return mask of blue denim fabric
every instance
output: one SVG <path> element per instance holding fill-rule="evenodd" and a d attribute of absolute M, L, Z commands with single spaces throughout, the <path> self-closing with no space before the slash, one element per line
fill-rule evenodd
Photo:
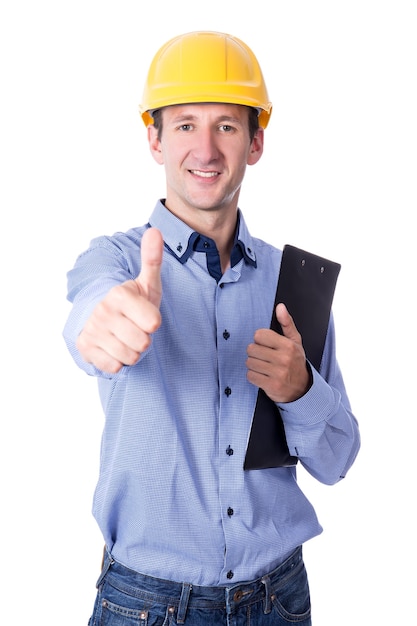
<path fill-rule="evenodd" d="M 302 550 L 300 546 L 285 562 L 271 573 L 256 580 L 225 587 L 203 587 L 157 579 L 132 571 L 115 561 L 109 553 L 105 554 L 102 572 L 97 583 L 98 590 L 93 614 L 89 621 L 89 626 L 173 626 L 181 624 L 188 626 L 284 626 L 290 624 L 301 626 L 311 626 L 311 608 L 307 575 L 302 556 Z"/>

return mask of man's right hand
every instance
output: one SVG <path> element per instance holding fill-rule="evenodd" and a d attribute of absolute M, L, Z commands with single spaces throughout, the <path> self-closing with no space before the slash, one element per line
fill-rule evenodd
<path fill-rule="evenodd" d="M 151 334 L 157 330 L 161 323 L 160 306 L 162 291 L 160 272 L 162 263 L 163 241 L 160 231 L 151 227 L 143 234 L 141 252 L 141 271 L 137 278 L 125 282 L 111 289 L 106 296 L 96 307 L 86 323 L 77 340 L 77 348 L 84 360 L 101 370 L 110 373 L 117 373 L 122 366 L 135 364 L 151 342 Z"/>

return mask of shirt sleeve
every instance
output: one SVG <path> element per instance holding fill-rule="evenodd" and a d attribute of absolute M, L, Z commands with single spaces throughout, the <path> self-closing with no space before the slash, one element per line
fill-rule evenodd
<path fill-rule="evenodd" d="M 100 370 L 83 360 L 76 346 L 77 337 L 94 309 L 105 296 L 111 288 L 135 277 L 125 257 L 117 246 L 108 237 L 101 237 L 92 241 L 90 248 L 78 257 L 74 266 L 67 274 L 67 298 L 73 305 L 63 330 L 63 336 L 68 349 L 76 364 L 89 375 L 110 378 L 122 376 L 127 368 L 123 367 L 117 374 L 109 374 Z"/>
<path fill-rule="evenodd" d="M 311 367 L 313 379 L 313 383 L 306 394 L 294 402 L 278 404 L 284 424 L 288 446 L 291 454 L 297 457 L 309 473 L 324 484 L 334 484 L 343 478 L 354 462 L 360 447 L 360 437 L 357 419 L 353 415 L 340 369 L 335 356 L 335 332 L 333 319 L 331 316 L 320 372 Z"/>

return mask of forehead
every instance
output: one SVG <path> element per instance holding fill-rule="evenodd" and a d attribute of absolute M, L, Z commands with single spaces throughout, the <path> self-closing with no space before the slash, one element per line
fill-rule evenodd
<path fill-rule="evenodd" d="M 234 119 L 238 121 L 247 121 L 248 117 L 248 107 L 243 105 L 224 103 L 211 103 L 192 103 L 173 105 L 165 107 L 162 110 L 165 119 L 189 118 L 200 119 L 222 119 L 220 118 Z"/>

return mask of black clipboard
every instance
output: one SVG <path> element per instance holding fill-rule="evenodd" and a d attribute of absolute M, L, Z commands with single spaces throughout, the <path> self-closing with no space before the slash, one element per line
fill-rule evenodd
<path fill-rule="evenodd" d="M 282 330 L 275 314 L 276 305 L 283 301 L 294 320 L 296 326 L 302 337 L 303 345 L 307 358 L 314 367 L 319 371 L 322 357 L 337 279 L 341 268 L 340 264 L 316 255 L 291 245 L 284 245 L 271 323 L 270 328 L 281 334 Z M 289 454 L 283 423 L 279 407 L 259 388 L 244 464 L 244 470 L 294 466 L 299 459 Z"/>

